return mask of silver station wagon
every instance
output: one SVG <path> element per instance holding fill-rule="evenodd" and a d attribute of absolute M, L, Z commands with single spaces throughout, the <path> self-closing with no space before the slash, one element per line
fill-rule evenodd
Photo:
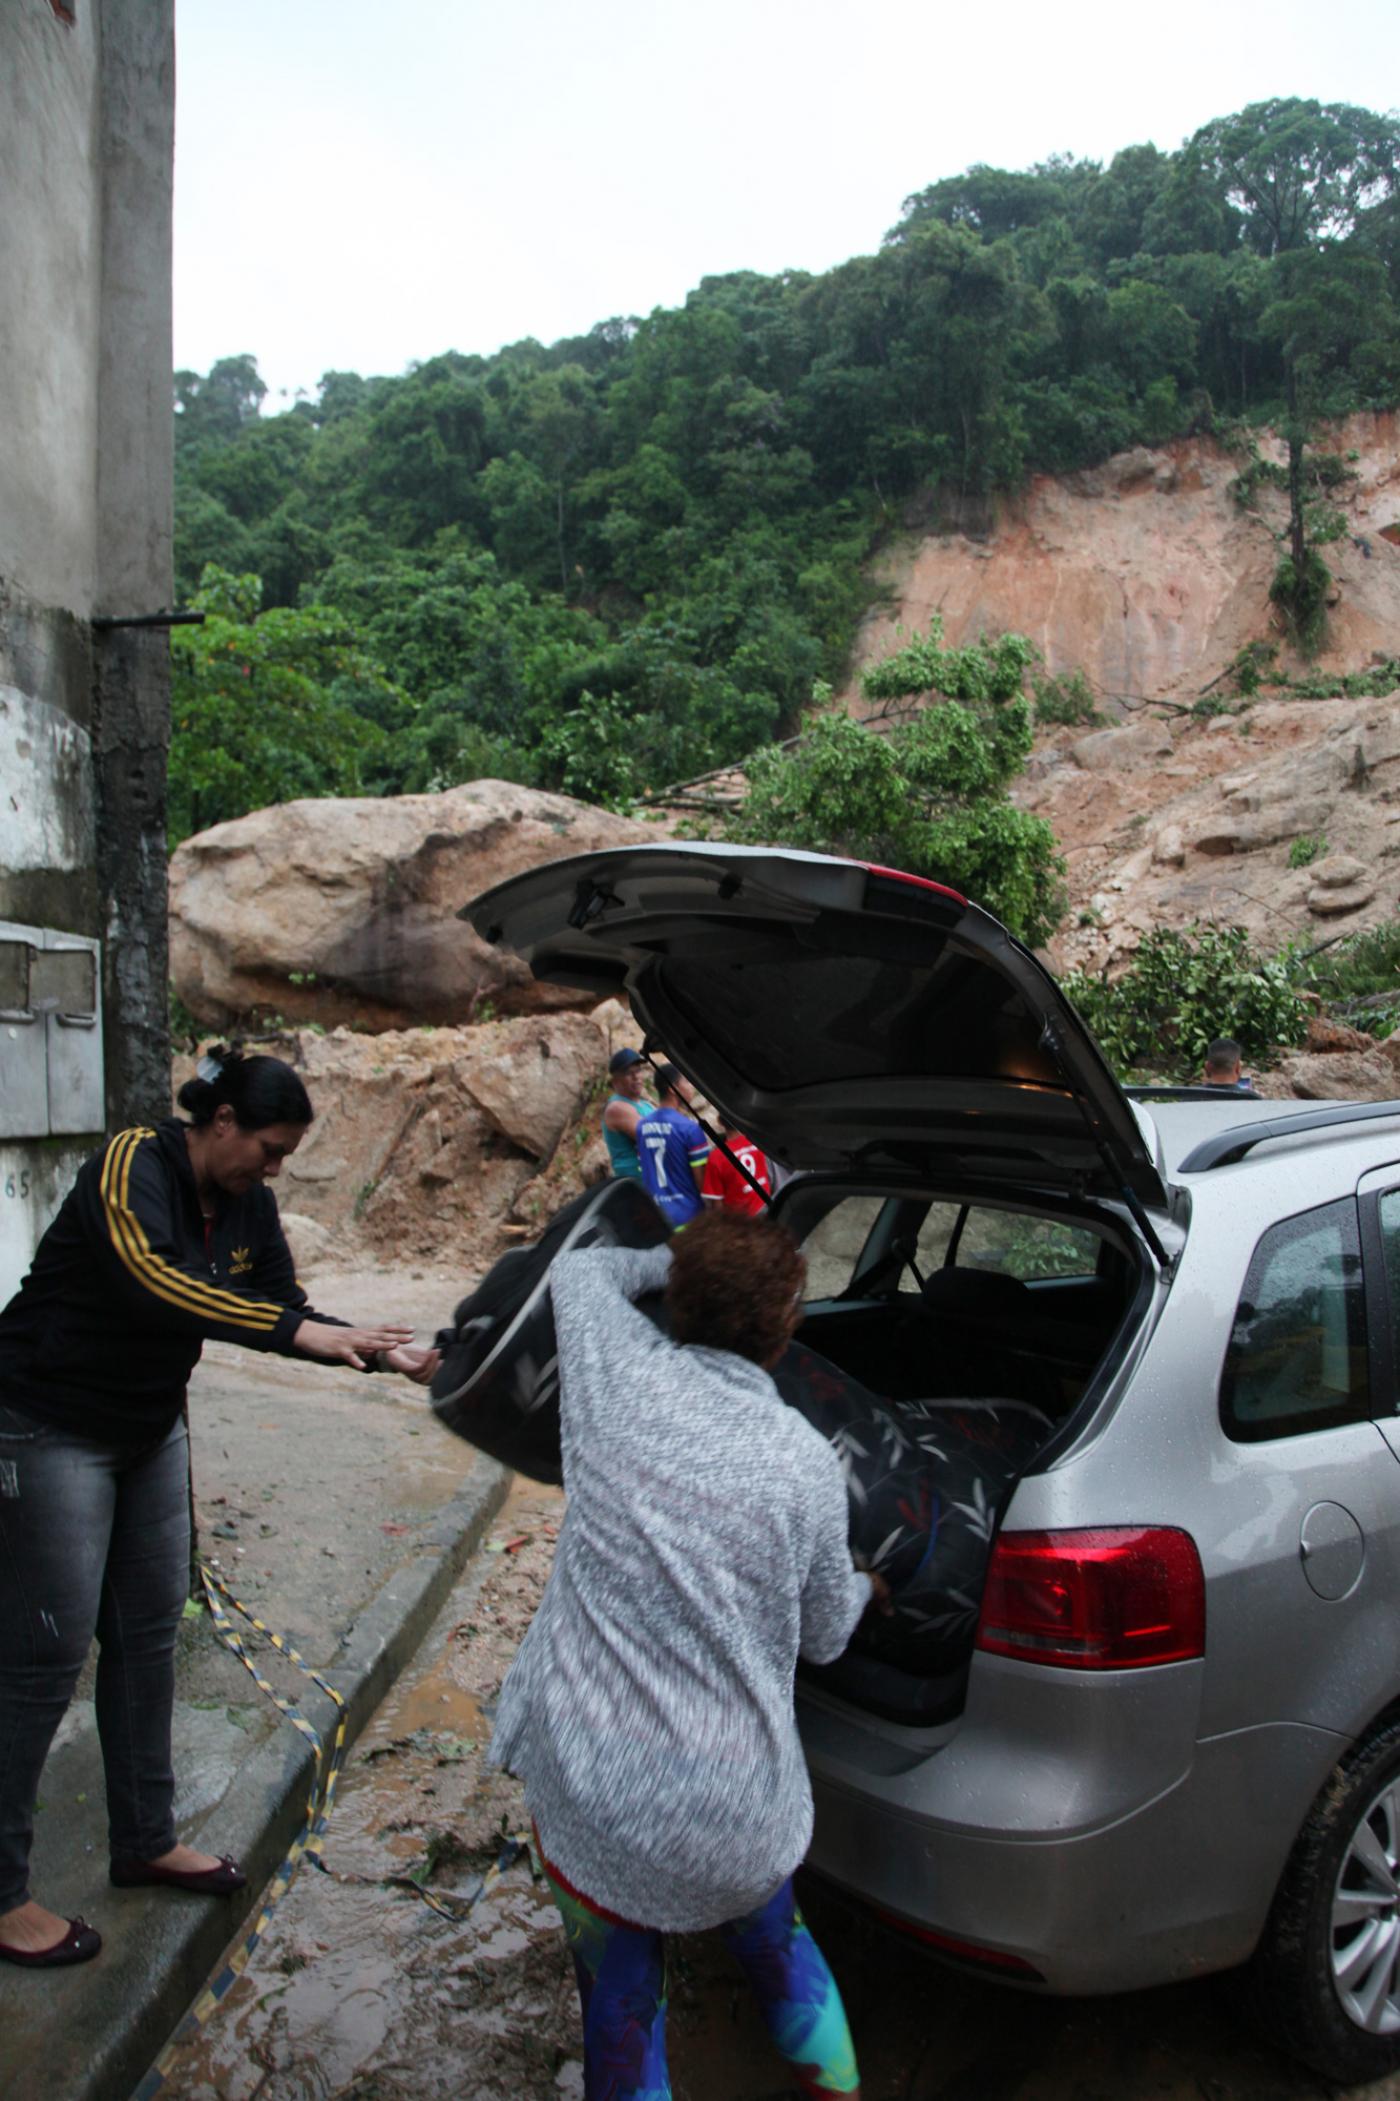
<path fill-rule="evenodd" d="M 967 1625 L 962 1653 L 932 1674 L 859 1653 L 799 1678 L 797 1704 L 818 1804 L 811 1865 L 946 1958 L 1022 1986 L 1072 1994 L 1121 1991 L 1243 1964 L 1272 2039 L 1343 2083 L 1400 2066 L 1400 1468 L 1395 1319 L 1400 1282 L 1400 1102 L 1297 1107 L 1237 1097 L 1129 1100 L 1050 975 L 992 917 L 945 887 L 896 872 L 797 852 L 660 844 L 567 860 L 509 881 L 467 909 L 479 935 L 522 952 L 540 978 L 628 998 L 645 1029 L 728 1119 L 794 1170 L 776 1208 L 806 1247 L 810 1296 L 800 1338 L 875 1393 L 907 1401 L 992 1396 L 1035 1407 L 1044 1433 L 986 1516 L 981 1594 L 949 1601 Z"/>

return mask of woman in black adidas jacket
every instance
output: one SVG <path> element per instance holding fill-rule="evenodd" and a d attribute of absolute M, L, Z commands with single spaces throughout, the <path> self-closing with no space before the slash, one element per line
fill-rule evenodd
<path fill-rule="evenodd" d="M 314 1113 L 300 1077 L 280 1060 L 220 1049 L 206 1056 L 178 1099 L 191 1118 L 124 1132 L 85 1163 L 0 1321 L 0 1960 L 45 1968 L 90 1959 L 102 1944 L 91 1926 L 53 1914 L 29 1897 L 27 1868 L 39 1775 L 95 1631 L 101 1642 L 95 1706 L 107 1783 L 112 1881 L 120 1886 L 154 1883 L 224 1895 L 245 1881 L 237 1866 L 178 1844 L 172 1813 L 171 1733 L 174 1643 L 187 1589 L 189 1545 L 185 1387 L 207 1337 L 362 1368 L 388 1367 L 425 1383 L 437 1362 L 401 1325 L 350 1325 L 313 1310 L 298 1284 L 269 1183 L 299 1144 Z"/>

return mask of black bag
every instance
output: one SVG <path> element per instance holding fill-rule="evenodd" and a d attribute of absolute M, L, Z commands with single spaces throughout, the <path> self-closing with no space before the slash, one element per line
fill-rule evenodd
<path fill-rule="evenodd" d="M 451 1430 L 492 1457 L 535 1480 L 558 1484 L 562 1479 L 557 1352 L 547 1273 L 554 1256 L 568 1250 L 612 1244 L 645 1249 L 668 1238 L 669 1227 L 638 1183 L 619 1178 L 586 1193 L 562 1208 L 535 1246 L 510 1251 L 495 1264 L 475 1292 L 458 1304 L 451 1324 L 435 1337 L 443 1358 L 429 1389 L 436 1414 Z"/>

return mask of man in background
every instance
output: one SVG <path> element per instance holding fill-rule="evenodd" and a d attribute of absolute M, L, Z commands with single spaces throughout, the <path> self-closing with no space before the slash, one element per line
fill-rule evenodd
<path fill-rule="evenodd" d="M 706 1167 L 702 1194 L 706 1206 L 756 1217 L 765 1214 L 772 1191 L 768 1158 L 752 1141 L 732 1127 L 725 1127 L 724 1136 L 727 1151 L 717 1146 L 711 1150 Z M 746 1170 L 752 1181 L 746 1179 L 740 1168 Z"/>
<path fill-rule="evenodd" d="M 1242 1048 L 1234 1039 L 1218 1038 L 1208 1046 L 1204 1062 L 1203 1085 L 1252 1096 L 1254 1092 L 1251 1080 L 1242 1074 Z"/>
<path fill-rule="evenodd" d="M 642 1181 L 642 1172 L 637 1147 L 637 1129 L 641 1116 L 653 1111 L 655 1106 L 644 1094 L 645 1066 L 640 1054 L 635 1048 L 623 1047 L 612 1054 L 608 1068 L 613 1090 L 604 1106 L 602 1124 L 612 1177 Z"/>
<path fill-rule="evenodd" d="M 660 1106 L 639 1117 L 636 1142 L 641 1165 L 642 1184 L 674 1231 L 685 1226 L 703 1210 L 702 1187 L 711 1144 L 691 1112 L 691 1088 L 674 1065 L 668 1063 L 655 1068 Z"/>

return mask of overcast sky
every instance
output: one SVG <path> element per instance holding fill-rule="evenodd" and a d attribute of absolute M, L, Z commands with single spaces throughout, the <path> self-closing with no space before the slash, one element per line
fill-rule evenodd
<path fill-rule="evenodd" d="M 178 83 L 175 234 L 175 364 L 204 371 L 219 356 L 252 351 L 273 393 L 313 388 L 327 368 L 389 374 L 445 349 L 487 353 L 530 334 L 548 343 L 608 317 L 679 304 L 702 276 L 736 270 L 820 269 L 877 246 L 909 193 L 978 160 L 1018 168 L 1058 151 L 1107 160 L 1120 146 L 1149 139 L 1169 150 L 1205 120 L 1276 94 L 1391 107 L 1400 101 L 1400 0 L 1185 0 L 1155 9 L 1113 0 L 763 0 L 449 0 L 392 7 L 383 0 L 177 0 Z"/>

